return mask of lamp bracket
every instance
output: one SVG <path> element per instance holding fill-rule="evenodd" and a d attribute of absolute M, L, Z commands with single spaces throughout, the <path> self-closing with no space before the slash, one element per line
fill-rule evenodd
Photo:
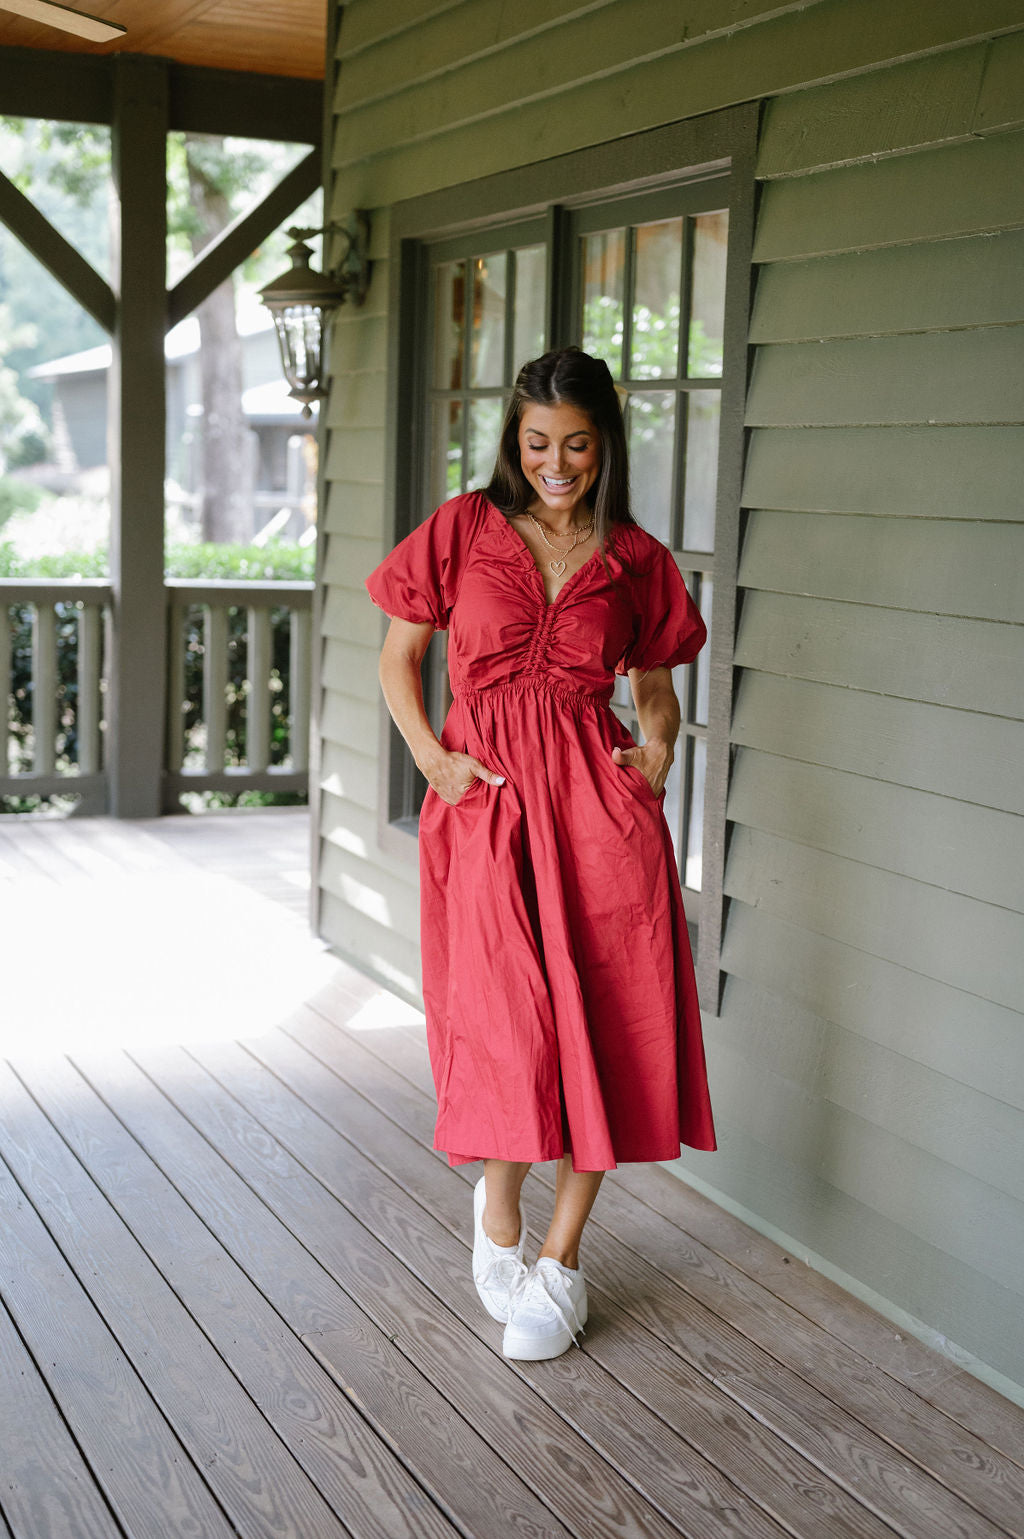
<path fill-rule="evenodd" d="M 365 301 L 369 285 L 370 270 L 369 249 L 369 216 L 364 210 L 354 210 L 346 220 L 333 220 L 317 228 L 291 227 L 285 232 L 294 241 L 305 241 L 318 235 L 329 237 L 340 235 L 345 243 L 343 254 L 331 267 L 327 267 L 327 240 L 324 252 L 324 275 L 338 282 L 344 289 L 345 300 L 360 305 Z"/>

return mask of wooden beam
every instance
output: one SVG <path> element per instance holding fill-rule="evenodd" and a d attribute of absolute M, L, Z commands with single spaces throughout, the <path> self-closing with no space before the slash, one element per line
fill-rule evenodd
<path fill-rule="evenodd" d="M 319 146 L 322 138 L 323 82 L 174 64 L 170 66 L 169 128 L 194 132 L 296 142 Z"/>
<path fill-rule="evenodd" d="M 167 325 L 172 327 L 198 307 L 279 225 L 319 187 L 321 179 L 321 159 L 319 151 L 314 150 L 294 167 L 256 208 L 236 218 L 203 252 L 186 272 L 168 296 Z"/>
<path fill-rule="evenodd" d="M 116 58 L 111 166 L 121 205 L 117 275 L 120 299 L 110 375 L 111 501 L 111 567 L 114 635 L 109 702 L 108 762 L 112 814 L 119 817 L 160 816 L 164 751 L 167 636 L 163 577 L 166 392 L 165 331 L 167 65 L 158 59 L 121 55 Z"/>
<path fill-rule="evenodd" d="M 112 114 L 113 75 L 111 57 L 3 46 L 0 50 L 0 114 L 18 117 L 48 118 L 85 123 L 110 123 Z"/>
<path fill-rule="evenodd" d="M 168 74 L 168 125 L 171 129 L 320 145 L 324 90 L 321 82 L 293 78 L 165 63 Z M 100 56 L 5 46 L 0 49 L 0 113 L 11 116 L 44 117 L 63 121 L 110 123 L 113 115 L 114 72 L 118 59 L 143 56 L 124 54 Z"/>
<path fill-rule="evenodd" d="M 109 333 L 114 331 L 116 304 L 115 297 L 109 285 L 6 175 L 0 172 L 0 221 L 92 317 Z"/>

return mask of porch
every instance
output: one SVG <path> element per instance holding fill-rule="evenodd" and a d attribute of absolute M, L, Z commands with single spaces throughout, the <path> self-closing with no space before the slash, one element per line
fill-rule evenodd
<path fill-rule="evenodd" d="M 469 1280 L 471 1167 L 453 1171 L 431 1149 L 432 1099 L 420 1017 L 307 938 L 308 818 L 301 809 L 134 822 L 2 820 L 0 862 L 7 959 L 0 1030 L 0 1144 L 3 1215 L 0 1533 L 20 1539 L 136 1535 L 356 1536 L 541 1535 L 797 1539 L 984 1539 L 1024 1534 L 1024 1413 L 657 1168 L 625 1168 L 608 1178 L 585 1242 L 592 1314 L 581 1348 L 552 1363 L 509 1365 Z M 550 1167 L 529 1182 L 526 1211 L 541 1216 L 550 1201 Z"/>

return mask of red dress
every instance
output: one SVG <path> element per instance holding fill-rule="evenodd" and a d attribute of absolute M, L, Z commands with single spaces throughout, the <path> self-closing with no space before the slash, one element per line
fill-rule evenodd
<path fill-rule="evenodd" d="M 660 803 L 640 770 L 615 766 L 610 750 L 634 743 L 609 706 L 614 673 L 691 661 L 706 640 L 705 627 L 666 548 L 637 526 L 615 526 L 606 543 L 607 572 L 596 550 L 548 605 L 542 578 L 524 541 L 486 497 L 473 492 L 451 499 L 399 544 L 366 582 L 372 599 L 389 615 L 450 630 L 448 660 L 454 701 L 440 740 L 506 777 L 500 788 L 477 779 L 454 808 L 428 788 L 420 819 L 422 969 L 429 1049 L 439 1102 L 435 1144 L 455 1164 L 486 1157 L 548 1162 L 571 1150 L 576 1170 L 602 1170 L 624 1162 L 673 1160 L 682 1144 L 715 1149 L 696 988 L 674 852 Z"/>

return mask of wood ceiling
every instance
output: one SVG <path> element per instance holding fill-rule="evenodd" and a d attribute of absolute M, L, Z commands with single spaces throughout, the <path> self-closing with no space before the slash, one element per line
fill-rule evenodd
<path fill-rule="evenodd" d="M 66 32 L 6 13 L 0 0 L 0 45 L 98 55 L 125 52 L 157 55 L 190 65 L 321 80 L 324 75 L 327 0 L 72 0 L 76 9 L 124 25 L 128 32 L 118 41 L 103 44 L 89 43 Z"/>

